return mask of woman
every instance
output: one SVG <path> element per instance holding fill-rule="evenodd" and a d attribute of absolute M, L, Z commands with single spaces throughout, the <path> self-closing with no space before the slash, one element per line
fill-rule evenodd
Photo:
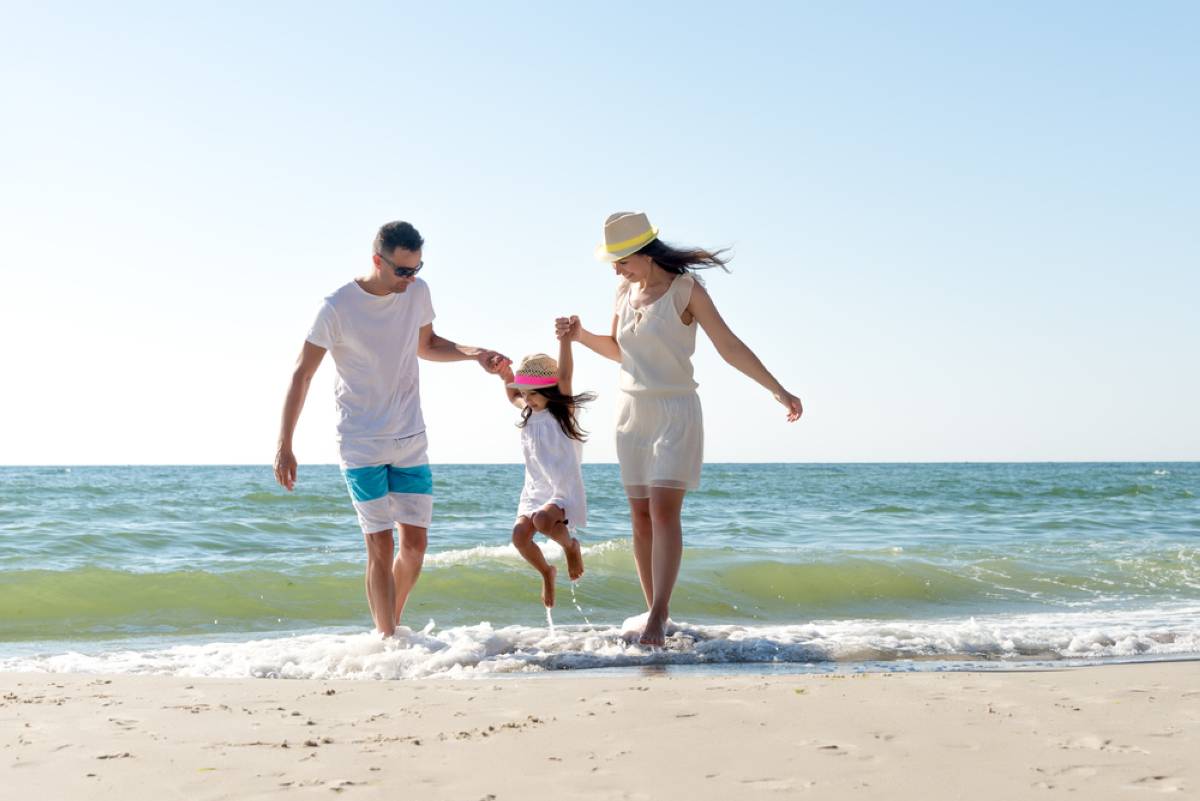
<path fill-rule="evenodd" d="M 787 410 L 787 421 L 796 421 L 803 411 L 800 399 L 785 390 L 748 347 L 735 336 L 722 319 L 706 289 L 692 274 L 695 269 L 726 265 L 721 251 L 673 247 L 662 242 L 644 213 L 620 212 L 606 218 L 603 243 L 596 248 L 597 258 L 612 263 L 620 281 L 609 335 L 587 332 L 576 317 L 556 319 L 557 336 L 577 340 L 600 355 L 621 363 L 616 435 L 618 460 L 631 511 L 635 562 L 649 611 L 639 642 L 645 645 L 664 645 L 670 597 L 679 571 L 682 551 L 681 509 L 685 494 L 699 485 L 703 446 L 702 416 L 692 365 L 697 324 L 702 327 L 723 359 L 772 393 Z"/>

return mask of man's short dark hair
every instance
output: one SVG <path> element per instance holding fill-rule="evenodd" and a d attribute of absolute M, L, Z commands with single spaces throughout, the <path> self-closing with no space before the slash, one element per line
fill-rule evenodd
<path fill-rule="evenodd" d="M 407 222 L 401 221 L 394 221 L 385 224 L 380 228 L 374 242 L 374 251 L 390 257 L 396 248 L 412 251 L 418 251 L 423 248 L 424 240 L 414 226 Z"/>

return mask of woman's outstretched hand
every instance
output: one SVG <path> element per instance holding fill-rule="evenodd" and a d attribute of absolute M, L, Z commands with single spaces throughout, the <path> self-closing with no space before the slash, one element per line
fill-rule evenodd
<path fill-rule="evenodd" d="M 796 396 L 784 391 L 775 394 L 773 397 L 788 409 L 787 418 L 788 422 L 794 422 L 800 418 L 803 413 L 803 407 L 800 399 Z"/>
<path fill-rule="evenodd" d="M 555 334 L 558 339 L 569 339 L 575 341 L 579 341 L 582 328 L 579 318 L 573 315 L 569 317 L 558 317 L 555 321 Z"/>

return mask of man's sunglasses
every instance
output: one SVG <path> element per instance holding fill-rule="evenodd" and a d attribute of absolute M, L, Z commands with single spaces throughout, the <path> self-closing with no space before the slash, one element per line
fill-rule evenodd
<path fill-rule="evenodd" d="M 414 277 L 423 267 L 423 260 L 414 267 L 411 268 L 398 266 L 381 253 L 376 253 L 380 258 L 393 269 L 394 273 L 397 277 Z"/>

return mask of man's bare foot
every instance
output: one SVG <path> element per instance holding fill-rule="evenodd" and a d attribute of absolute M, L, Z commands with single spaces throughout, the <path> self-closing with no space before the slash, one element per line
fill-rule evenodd
<path fill-rule="evenodd" d="M 545 607 L 550 608 L 554 607 L 555 603 L 555 583 L 557 571 L 556 567 L 550 565 L 547 573 L 543 575 L 543 579 L 542 600 Z"/>
<path fill-rule="evenodd" d="M 639 639 L 639 644 L 653 646 L 663 646 L 665 643 L 665 622 L 649 617 Z"/>
<path fill-rule="evenodd" d="M 567 561 L 569 578 L 573 581 L 581 577 L 584 572 L 584 568 L 580 542 L 575 538 L 571 538 L 570 545 L 568 548 L 564 549 Z"/>

